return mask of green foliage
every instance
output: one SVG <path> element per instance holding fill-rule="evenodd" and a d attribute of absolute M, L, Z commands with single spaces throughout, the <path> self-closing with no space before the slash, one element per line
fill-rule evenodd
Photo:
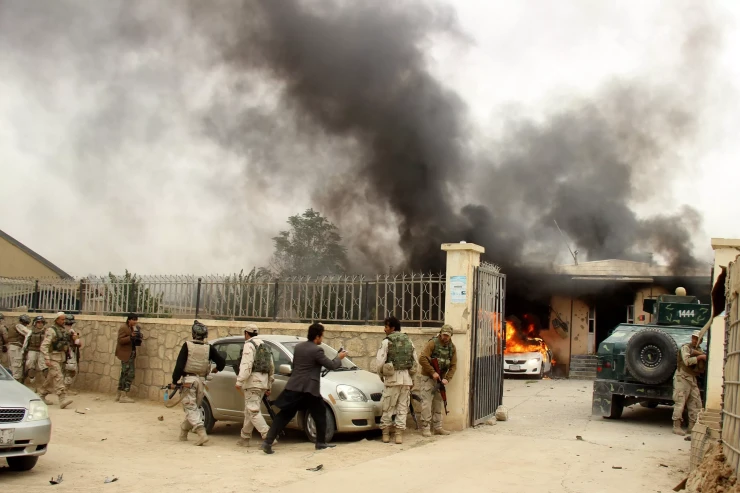
<path fill-rule="evenodd" d="M 341 274 L 346 272 L 348 262 L 346 252 L 346 248 L 341 245 L 341 237 L 336 226 L 329 221 L 318 212 L 308 208 L 303 214 L 292 216 L 287 221 L 290 226 L 289 231 L 281 231 L 279 235 L 273 238 L 274 246 L 274 253 L 271 263 L 271 269 L 274 274 L 280 277 L 291 276 L 311 276 Z"/>
<path fill-rule="evenodd" d="M 243 270 L 238 273 L 227 277 L 223 282 L 216 285 L 215 299 L 214 301 L 215 311 L 220 314 L 214 318 L 230 319 L 236 317 L 257 317 L 264 318 L 273 315 L 273 303 L 269 302 L 274 294 L 272 285 L 270 283 L 270 272 L 264 268 L 253 268 L 246 276 Z M 207 302 L 206 307 L 212 304 Z"/>
<path fill-rule="evenodd" d="M 119 313 L 132 312 L 143 314 L 159 314 L 163 296 L 163 294 L 153 294 L 149 288 L 143 287 L 140 277 L 125 270 L 124 276 L 117 276 L 109 272 L 108 277 L 111 284 L 106 284 L 106 297 L 113 302 L 109 305 L 116 307 Z M 168 310 L 161 310 L 164 314 Z"/>

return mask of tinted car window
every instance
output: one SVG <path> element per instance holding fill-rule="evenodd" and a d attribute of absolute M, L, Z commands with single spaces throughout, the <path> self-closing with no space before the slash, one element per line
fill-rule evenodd
<path fill-rule="evenodd" d="M 271 343 L 267 342 L 267 344 L 270 349 L 272 353 L 273 361 L 276 373 L 280 365 L 287 364 L 291 366 L 292 362 L 286 354 L 281 350 L 277 347 Z"/>
<path fill-rule="evenodd" d="M 236 343 L 225 343 L 216 345 L 216 349 L 220 356 L 226 360 L 226 367 L 231 367 L 234 365 L 238 365 L 240 357 L 241 352 L 243 348 L 244 343 L 240 342 Z"/>
<path fill-rule="evenodd" d="M 327 345 L 322 343 L 320 347 L 324 350 L 325 355 L 332 360 L 337 356 L 338 351 Z M 294 352 L 295 346 L 303 341 L 290 341 L 282 344 L 293 354 Z M 345 357 L 342 361 L 342 367 L 349 368 L 356 368 L 356 365 L 350 361 L 349 357 Z"/>

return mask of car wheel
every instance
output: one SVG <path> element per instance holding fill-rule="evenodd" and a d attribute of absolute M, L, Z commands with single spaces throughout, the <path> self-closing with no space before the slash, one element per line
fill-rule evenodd
<path fill-rule="evenodd" d="M 303 428 L 306 435 L 311 442 L 316 443 L 316 437 L 317 431 L 315 422 L 309 411 L 304 412 L 304 419 Z M 331 442 L 336 431 L 336 423 L 332 412 L 329 407 L 325 405 L 326 415 L 326 432 L 325 443 Z"/>
<path fill-rule="evenodd" d="M 544 375 L 544 361 L 541 365 L 540 371 L 537 377 L 537 379 L 543 379 Z"/>
<path fill-rule="evenodd" d="M 610 412 L 609 416 L 605 416 L 605 418 L 610 419 L 617 419 L 621 418 L 623 412 L 624 406 L 624 396 L 615 394 L 612 394 L 611 399 L 611 403 Z"/>
<path fill-rule="evenodd" d="M 38 456 L 25 456 L 21 457 L 8 457 L 6 458 L 9 468 L 14 471 L 27 471 L 32 469 L 36 464 L 38 460 Z"/>
<path fill-rule="evenodd" d="M 216 421 L 213 417 L 212 411 L 208 400 L 204 398 L 201 405 L 200 409 L 202 416 L 207 435 L 211 433 Z"/>

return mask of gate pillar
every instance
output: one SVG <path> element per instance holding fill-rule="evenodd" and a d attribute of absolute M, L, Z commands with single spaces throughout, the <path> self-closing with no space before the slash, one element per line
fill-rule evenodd
<path fill-rule="evenodd" d="M 457 352 L 457 369 L 454 377 L 447 387 L 448 410 L 449 414 L 444 418 L 445 428 L 456 431 L 460 431 L 470 426 L 470 384 L 472 363 L 471 362 L 471 332 L 474 315 L 473 311 L 475 268 L 480 265 L 480 255 L 486 251 L 482 246 L 470 243 L 447 243 L 442 245 L 442 250 L 447 252 L 446 265 L 445 323 L 454 327 L 453 341 Z"/>

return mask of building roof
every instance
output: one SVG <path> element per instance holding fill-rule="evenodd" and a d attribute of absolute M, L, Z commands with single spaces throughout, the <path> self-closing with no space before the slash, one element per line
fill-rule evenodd
<path fill-rule="evenodd" d="M 647 281 L 654 277 L 686 277 L 709 278 L 711 270 L 710 266 L 695 268 L 689 268 L 677 271 L 667 266 L 658 265 L 642 262 L 614 259 L 597 261 L 581 262 L 577 265 L 560 265 L 554 266 L 555 273 L 559 274 L 611 280 L 638 281 L 641 277 Z"/>
<path fill-rule="evenodd" d="M 61 277 L 70 279 L 73 277 L 67 273 L 40 255 L 6 233 L 0 230 L 0 237 L 18 248 L 25 253 L 30 256 Z"/>

